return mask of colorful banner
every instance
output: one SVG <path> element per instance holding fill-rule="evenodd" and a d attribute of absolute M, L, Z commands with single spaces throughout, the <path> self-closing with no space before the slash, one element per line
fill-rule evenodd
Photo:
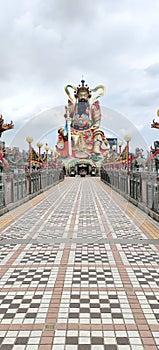
<path fill-rule="evenodd" d="M 31 146 L 30 153 L 30 162 L 35 163 L 41 164 L 46 161 L 45 160 L 46 157 L 43 159 L 40 158 L 36 150 Z"/>

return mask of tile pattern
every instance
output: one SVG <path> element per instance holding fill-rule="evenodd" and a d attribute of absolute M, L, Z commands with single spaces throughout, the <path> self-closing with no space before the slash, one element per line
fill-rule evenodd
<path fill-rule="evenodd" d="M 136 294 L 141 305 L 148 323 L 151 324 L 158 324 L 159 322 L 159 292 L 154 292 L 150 291 L 152 292 L 136 292 Z"/>
<path fill-rule="evenodd" d="M 57 242 L 53 243 L 49 243 L 39 242 L 39 240 L 37 240 L 36 243 L 27 244 L 24 250 L 24 251 L 28 250 L 41 252 L 41 251 L 45 252 L 49 251 L 53 249 L 62 249 L 64 248 L 64 244 L 56 243 Z"/>
<path fill-rule="evenodd" d="M 89 331 L 90 330 L 68 331 L 64 331 L 57 330 L 59 331 L 55 331 L 54 343 L 53 350 L 61 349 L 73 349 L 80 350 L 87 350 L 96 349 L 107 350 L 128 349 L 132 349 L 136 346 L 139 350 L 143 349 L 141 340 L 140 339 L 140 335 L 138 331 L 134 332 L 118 331 L 110 330 L 100 331 L 95 330 Z M 57 347 L 61 344 L 59 348 Z M 62 340 L 59 339 L 62 338 Z"/>
<path fill-rule="evenodd" d="M 106 194 L 102 187 L 100 187 L 96 184 L 94 187 L 94 192 L 97 192 L 101 207 L 103 211 L 103 213 L 106 213 L 107 217 L 107 221 L 110 228 L 111 234 L 112 232 L 112 237 L 116 238 L 137 239 L 147 238 L 140 227 L 140 226 L 142 222 L 141 220 L 138 226 L 133 220 L 133 217 L 131 220 L 127 215 L 123 209 L 113 200 L 112 199 L 110 195 Z M 127 206 L 126 200 L 124 210 Z"/>
<path fill-rule="evenodd" d="M 121 252 L 121 257 L 123 260 L 124 264 L 130 264 L 130 265 L 134 264 L 139 266 L 143 265 L 148 266 L 146 265 L 150 265 L 154 266 L 159 265 L 159 253 L 157 253 L 153 251 L 149 252 L 137 251 L 135 252 L 124 252 L 126 253 Z"/>
<path fill-rule="evenodd" d="M 24 288 L 33 287 L 35 288 L 40 287 L 53 287 L 56 279 L 58 268 L 59 267 L 54 267 L 54 269 L 52 269 L 48 267 L 44 268 L 45 267 L 38 268 L 40 267 L 34 268 L 9 268 L 7 272 L 5 274 L 1 279 L 0 284 L 0 288 L 17 288 L 26 287 Z"/>
<path fill-rule="evenodd" d="M 45 322 L 45 320 L 50 300 L 52 292 L 47 292 L 25 291 L 16 292 L 10 291 L 12 292 L 0 292 L 0 324 L 33 324 Z"/>
<path fill-rule="evenodd" d="M 6 251 L 2 251 L 1 253 L 0 251 L 0 266 L 6 264 L 7 262 L 13 254 L 13 252 Z"/>
<path fill-rule="evenodd" d="M 142 252 L 149 251 L 147 252 L 157 251 L 157 247 L 156 249 L 155 245 L 151 244 L 143 244 L 139 242 L 138 244 L 129 243 L 125 244 L 126 243 L 122 244 L 124 243 L 120 244 L 117 244 L 117 246 L 119 250 L 123 250 L 125 252 Z"/>
<path fill-rule="evenodd" d="M 42 334 L 42 330 L 34 331 L 35 330 L 31 331 L 25 330 L 26 331 L 20 330 L 21 331 L 16 330 L 12 331 L 8 330 L 10 331 L 1 331 L 0 342 L 0 349 L 3 350 L 17 350 L 15 349 L 24 350 L 34 350 L 32 349 L 38 350 L 39 348 L 40 339 Z"/>
<path fill-rule="evenodd" d="M 74 253 L 74 263 L 77 264 L 106 264 L 115 263 L 112 252 L 103 244 L 104 245 L 90 245 L 92 244 L 85 246 L 77 247 Z M 71 250 L 71 253 L 73 253 L 73 250 Z M 71 263 L 71 261 L 68 262 Z"/>
<path fill-rule="evenodd" d="M 122 287 L 123 285 L 117 268 L 115 267 L 109 268 L 111 267 L 101 267 L 95 266 L 97 267 L 82 267 L 84 268 L 77 267 L 71 268 L 68 267 L 66 274 L 66 280 L 64 285 L 76 287 L 95 287 L 93 286 L 102 287 Z"/>
<path fill-rule="evenodd" d="M 141 222 L 137 223 L 135 216 L 130 218 L 125 212 L 127 204 L 125 200 L 119 205 L 96 178 L 76 178 L 67 179 L 44 194 L 43 199 L 20 214 L 9 224 L 0 231 L 0 350 L 137 350 L 152 350 L 159 349 L 159 249 L 157 245 L 142 242 L 143 238 L 148 239 L 141 227 Z M 124 238 L 128 240 L 122 243 L 117 241 Z M 112 242 L 107 242 L 107 237 L 112 238 Z"/>
<path fill-rule="evenodd" d="M 67 323 L 77 324 L 81 323 L 90 325 L 91 324 L 115 324 L 113 323 L 122 324 L 126 323 L 129 324 L 133 324 L 134 322 L 133 315 L 130 308 L 127 297 L 125 292 L 121 292 L 103 291 L 83 291 L 79 292 L 77 291 L 67 292 L 63 292 L 59 311 L 58 322 L 61 323 Z"/>
<path fill-rule="evenodd" d="M 150 288 L 158 288 L 159 286 L 159 268 L 155 269 L 156 268 L 148 268 L 144 267 L 146 268 L 127 268 L 128 275 L 133 286 L 133 287 Z"/>
<path fill-rule="evenodd" d="M 44 250 L 38 251 L 30 251 L 21 253 L 17 259 L 14 264 L 16 265 L 21 264 L 27 265 L 38 264 L 59 264 L 61 259 L 62 253 L 62 251 L 60 251 L 53 249 L 49 249 L 51 250 L 47 250 L 43 251 Z"/>

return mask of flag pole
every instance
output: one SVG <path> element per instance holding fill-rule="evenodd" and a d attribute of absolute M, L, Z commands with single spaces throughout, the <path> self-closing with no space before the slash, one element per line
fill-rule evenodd
<path fill-rule="evenodd" d="M 71 123 L 71 119 L 69 113 L 69 108 L 70 107 L 66 106 L 66 113 L 67 115 L 66 119 L 68 127 L 68 153 L 69 157 L 72 157 L 72 151 L 71 136 L 71 131 L 70 127 Z"/>

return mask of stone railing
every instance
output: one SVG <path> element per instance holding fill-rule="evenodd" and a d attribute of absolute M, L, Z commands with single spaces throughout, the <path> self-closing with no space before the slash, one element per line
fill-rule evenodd
<path fill-rule="evenodd" d="M 57 184 L 64 179 L 63 171 L 60 169 L 49 169 L 48 172 L 45 170 L 38 172 L 33 172 L 30 174 L 23 173 L 17 174 L 12 173 L 8 174 L 1 172 L 0 175 L 0 215 L 9 210 L 17 206 L 22 204 L 40 193 L 48 189 L 48 188 Z"/>
<path fill-rule="evenodd" d="M 135 172 L 131 171 L 129 175 L 126 170 L 102 169 L 101 172 L 101 180 L 118 192 L 128 200 L 146 212 L 152 217 L 158 221 L 159 221 L 159 181 L 155 172 L 150 173 L 145 171 L 140 172 L 140 171 Z"/>

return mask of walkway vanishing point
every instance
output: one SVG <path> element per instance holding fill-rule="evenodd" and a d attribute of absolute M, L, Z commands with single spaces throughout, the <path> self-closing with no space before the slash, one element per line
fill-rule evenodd
<path fill-rule="evenodd" d="M 99 178 L 67 178 L 62 182 L 28 202 L 4 215 L 0 219 L 0 339 L 0 350 L 129 350 L 152 350 L 159 349 L 159 224 L 154 221 L 104 184 Z"/>

